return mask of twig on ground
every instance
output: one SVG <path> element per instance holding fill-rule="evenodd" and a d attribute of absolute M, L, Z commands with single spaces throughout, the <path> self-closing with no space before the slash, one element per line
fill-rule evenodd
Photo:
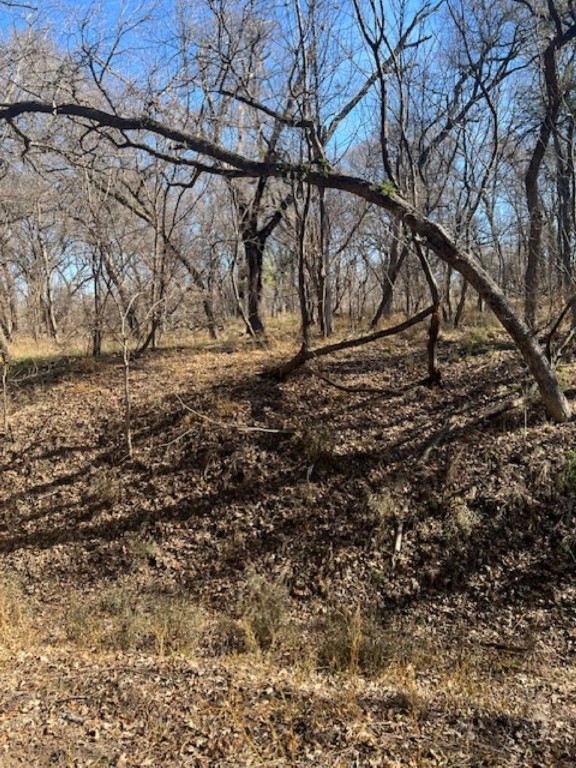
<path fill-rule="evenodd" d="M 261 427 L 257 426 L 241 425 L 222 422 L 214 419 L 190 407 L 177 395 L 177 400 L 185 410 L 197 416 L 207 422 L 224 429 L 233 429 L 242 432 L 260 432 L 265 433 L 291 435 L 296 431 L 292 429 L 281 429 Z"/>
<path fill-rule="evenodd" d="M 456 431 L 464 428 L 463 425 L 456 421 L 454 417 L 465 415 L 468 410 L 465 412 L 453 413 L 439 430 L 437 431 L 426 440 L 423 446 L 420 461 L 425 462 L 429 459 L 431 452 Z M 482 422 L 498 416 L 524 407 L 526 402 L 524 396 L 514 396 L 484 410 L 464 426 L 468 427 L 474 424 L 478 424 Z"/>
<path fill-rule="evenodd" d="M 380 394 L 387 395 L 391 397 L 400 397 L 405 391 L 405 389 L 400 390 L 396 390 L 385 388 L 354 386 L 347 386 L 335 381 L 327 376 L 312 368 L 310 368 L 310 372 L 319 379 L 338 390 L 353 394 Z"/>

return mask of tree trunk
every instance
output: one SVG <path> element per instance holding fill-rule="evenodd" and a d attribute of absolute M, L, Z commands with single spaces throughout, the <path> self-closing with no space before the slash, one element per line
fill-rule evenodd
<path fill-rule="evenodd" d="M 308 350 L 310 342 L 310 330 L 312 321 L 309 304 L 308 293 L 306 282 L 306 232 L 311 200 L 311 189 L 310 185 L 306 185 L 306 191 L 303 206 L 301 212 L 296 205 L 296 216 L 298 251 L 298 266 L 297 279 L 301 321 L 302 345 L 302 350 Z"/>
<path fill-rule="evenodd" d="M 394 289 L 397 278 L 403 263 L 408 253 L 408 248 L 405 244 L 399 251 L 398 246 L 398 241 L 395 237 L 391 250 L 390 259 L 386 276 L 386 283 L 380 303 L 370 323 L 370 328 L 375 329 L 384 315 L 390 316 L 393 307 Z"/>
<path fill-rule="evenodd" d="M 102 351 L 102 328 L 103 324 L 101 288 L 102 261 L 101 256 L 95 252 L 92 253 L 92 275 L 94 286 L 93 298 L 94 300 L 94 316 L 92 334 L 92 355 L 96 357 L 100 356 Z"/>
<path fill-rule="evenodd" d="M 14 334 L 18 332 L 18 315 L 16 287 L 14 278 L 7 263 L 3 261 L 2 266 L 2 275 L 5 286 L 4 332 L 8 340 L 12 339 Z"/>
<path fill-rule="evenodd" d="M 331 336 L 333 332 L 333 317 L 332 294 L 330 283 L 329 240 L 329 226 L 328 213 L 326 208 L 325 193 L 325 189 L 319 189 L 320 240 L 320 250 L 318 266 L 318 312 L 321 332 L 324 338 Z"/>
<path fill-rule="evenodd" d="M 458 328 L 460 325 L 465 307 L 468 288 L 468 283 L 465 279 L 462 285 L 461 292 L 455 315 L 453 324 L 454 328 Z"/>
<path fill-rule="evenodd" d="M 533 332 L 536 327 L 536 319 L 538 300 L 539 277 L 541 257 L 542 217 L 539 200 L 537 176 L 530 172 L 526 177 L 526 196 L 530 222 L 528 239 L 527 260 L 525 275 L 525 322 Z"/>
<path fill-rule="evenodd" d="M 451 288 L 452 278 L 452 269 L 449 265 L 446 271 L 445 291 L 444 312 L 446 321 L 451 321 L 453 317 L 452 296 Z"/>
<path fill-rule="evenodd" d="M 265 330 L 261 317 L 260 311 L 263 283 L 263 247 L 256 233 L 243 233 L 243 237 L 246 261 L 248 273 L 248 295 L 247 299 L 248 311 L 247 317 L 249 326 L 249 331 L 256 336 L 263 335 Z"/>
<path fill-rule="evenodd" d="M 531 330 L 535 330 L 538 294 L 538 279 L 541 266 L 542 212 L 539 190 L 539 173 L 551 135 L 555 131 L 563 96 L 558 76 L 556 53 L 576 37 L 576 24 L 563 32 L 558 26 L 556 35 L 549 41 L 543 55 L 543 70 L 546 94 L 546 110 L 525 178 L 526 198 L 530 221 L 529 230 L 527 262 L 525 277 L 525 320 Z"/>
<path fill-rule="evenodd" d="M 430 387 L 441 386 L 441 373 L 438 366 L 437 355 L 437 344 L 440 330 L 441 318 L 440 305 L 436 304 L 430 320 L 429 335 L 427 347 L 428 365 L 428 383 Z"/>
<path fill-rule="evenodd" d="M 45 320 L 45 324 L 50 337 L 58 344 L 58 326 L 56 318 L 52 285 L 52 270 L 50 266 L 48 251 L 42 241 L 40 244 L 42 255 L 43 274 L 44 284 L 44 290 L 42 298 Z"/>
<path fill-rule="evenodd" d="M 574 201 L 572 193 L 574 186 L 575 175 L 573 149 L 574 139 L 574 119 L 570 119 L 566 140 L 566 150 L 564 150 L 559 134 L 555 131 L 554 138 L 557 169 L 557 184 L 558 206 L 557 214 L 558 228 L 558 267 L 561 273 L 561 283 L 567 302 L 572 297 L 574 286 L 574 272 L 572 248 L 575 226 L 574 213 Z M 572 304 L 571 326 L 576 328 L 576 305 Z"/>
<path fill-rule="evenodd" d="M 218 326 L 215 317 L 213 301 L 211 297 L 205 296 L 202 300 L 202 304 L 207 321 L 207 326 L 209 337 L 213 340 L 217 340 L 218 336 Z"/>

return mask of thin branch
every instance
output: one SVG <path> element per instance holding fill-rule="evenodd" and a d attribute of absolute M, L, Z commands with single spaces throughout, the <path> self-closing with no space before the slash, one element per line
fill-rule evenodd
<path fill-rule="evenodd" d="M 221 428 L 232 429 L 242 432 L 256 432 L 274 434 L 279 434 L 290 435 L 294 434 L 295 430 L 269 428 L 254 426 L 241 425 L 221 422 L 210 417 L 190 407 L 177 395 L 177 400 L 186 411 L 196 416 L 209 423 Z"/>

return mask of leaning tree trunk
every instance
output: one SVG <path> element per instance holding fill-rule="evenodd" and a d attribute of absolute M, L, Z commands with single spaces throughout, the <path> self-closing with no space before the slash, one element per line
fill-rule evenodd
<path fill-rule="evenodd" d="M 542 349 L 528 327 L 517 314 L 498 285 L 473 256 L 460 251 L 440 226 L 415 213 L 405 218 L 413 230 L 422 236 L 439 257 L 444 259 L 466 279 L 479 293 L 511 336 L 535 379 L 543 402 L 548 413 L 555 421 L 562 422 L 569 420 L 572 414 L 570 406 L 557 380 L 554 369 L 547 359 Z"/>
<path fill-rule="evenodd" d="M 571 419 L 571 408 L 557 380 L 553 366 L 549 363 L 543 350 L 526 324 L 518 315 L 499 286 L 474 256 L 460 249 L 447 233 L 442 226 L 430 220 L 398 195 L 389 193 L 364 180 L 334 173 L 327 178 L 320 173 L 310 172 L 309 181 L 318 185 L 328 185 L 352 193 L 387 210 L 401 219 L 416 237 L 420 238 L 443 261 L 462 275 L 486 302 L 513 340 L 536 381 L 543 402 L 549 416 L 559 423 Z"/>

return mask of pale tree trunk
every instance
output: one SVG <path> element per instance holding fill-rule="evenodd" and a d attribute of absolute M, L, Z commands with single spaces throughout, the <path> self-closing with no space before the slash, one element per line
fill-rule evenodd
<path fill-rule="evenodd" d="M 5 297 L 4 298 L 4 308 L 2 322 L 2 328 L 7 339 L 11 340 L 13 336 L 18 330 L 18 314 L 16 288 L 14 277 L 7 263 L 3 262 L 1 266 L 1 271 L 4 284 Z"/>
<path fill-rule="evenodd" d="M 50 265 L 48 252 L 43 242 L 40 246 L 42 254 L 43 268 L 44 290 L 42 298 L 42 302 L 44 311 L 46 327 L 51 338 L 58 343 L 58 326 L 55 312 L 52 285 L 52 271 Z"/>
<path fill-rule="evenodd" d="M 93 291 L 93 302 L 94 316 L 92 332 L 92 355 L 96 357 L 100 356 L 102 352 L 103 328 L 103 321 L 102 276 L 102 259 L 98 249 L 94 249 L 92 253 L 92 269 Z"/>

